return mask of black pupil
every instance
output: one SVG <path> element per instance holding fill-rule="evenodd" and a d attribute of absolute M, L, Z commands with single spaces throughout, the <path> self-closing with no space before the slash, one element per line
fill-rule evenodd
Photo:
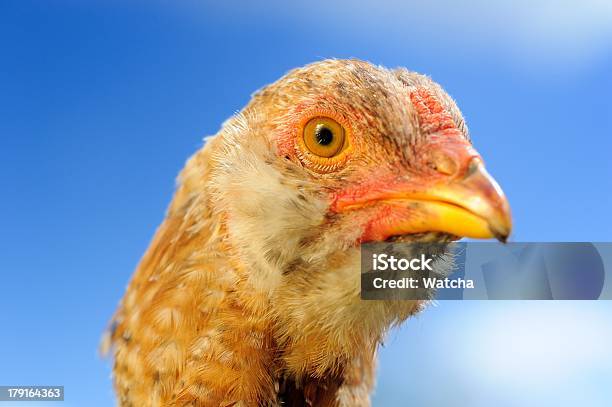
<path fill-rule="evenodd" d="M 333 139 L 333 132 L 328 128 L 324 126 L 320 126 L 317 130 L 316 133 L 316 137 L 317 143 L 321 145 L 326 146 L 332 143 Z"/>

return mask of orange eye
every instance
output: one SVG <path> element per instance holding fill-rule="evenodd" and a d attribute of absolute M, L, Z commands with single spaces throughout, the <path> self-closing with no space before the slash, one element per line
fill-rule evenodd
<path fill-rule="evenodd" d="M 331 158 L 339 154 L 347 145 L 345 131 L 341 124 L 330 118 L 324 117 L 315 117 L 307 122 L 304 127 L 303 136 L 305 146 L 310 152 L 317 156 L 325 158 Z"/>

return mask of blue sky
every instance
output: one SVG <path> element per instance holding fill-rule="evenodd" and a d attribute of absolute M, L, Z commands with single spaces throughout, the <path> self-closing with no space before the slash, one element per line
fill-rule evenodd
<path fill-rule="evenodd" d="M 293 3 L 274 1 L 258 5 L 230 1 L 221 6 L 203 2 L 37 1 L 21 0 L 0 3 L 0 238 L 0 384 L 65 384 L 67 406 L 105 406 L 113 403 L 108 364 L 95 354 L 100 335 L 171 198 L 175 176 L 191 153 L 231 115 L 247 102 L 251 93 L 294 67 L 325 57 L 357 57 L 390 67 L 403 66 L 430 75 L 454 96 L 468 121 L 475 145 L 510 198 L 515 220 L 515 241 L 612 241 L 612 97 L 612 6 L 606 1 L 568 2 L 531 1 L 499 2 L 474 1 L 469 8 L 450 2 L 415 3 L 394 1 L 352 5 L 348 1 Z M 375 405 L 410 402 L 425 404 L 464 399 L 472 405 L 571 405 L 577 400 L 601 406 L 610 404 L 611 350 L 604 344 L 612 342 L 612 303 L 443 302 L 392 334 L 382 353 Z"/>

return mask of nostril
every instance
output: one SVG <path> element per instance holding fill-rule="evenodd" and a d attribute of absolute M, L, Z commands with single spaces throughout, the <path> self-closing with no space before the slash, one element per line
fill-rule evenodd
<path fill-rule="evenodd" d="M 465 178 L 467 178 L 478 170 L 482 164 L 482 160 L 478 158 L 473 158 L 470 162 L 467 169 L 465 176 Z"/>
<path fill-rule="evenodd" d="M 439 151 L 434 151 L 430 156 L 428 162 L 429 167 L 442 174 L 447 175 L 453 175 L 457 172 L 458 166 L 455 159 L 447 154 L 443 152 Z"/>

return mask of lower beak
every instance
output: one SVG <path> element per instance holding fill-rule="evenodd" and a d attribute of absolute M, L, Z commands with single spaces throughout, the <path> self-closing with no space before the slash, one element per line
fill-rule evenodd
<path fill-rule="evenodd" d="M 493 237 L 505 243 L 511 232 L 512 224 L 509 204 L 503 192 L 497 183 L 486 171 L 482 163 L 478 160 L 472 160 L 464 177 L 443 185 L 438 185 L 422 191 L 394 191 L 391 195 L 383 199 L 386 203 L 408 209 L 408 216 L 399 219 L 391 224 L 390 236 L 411 233 L 419 233 L 436 231 L 464 237 L 487 239 Z"/>

